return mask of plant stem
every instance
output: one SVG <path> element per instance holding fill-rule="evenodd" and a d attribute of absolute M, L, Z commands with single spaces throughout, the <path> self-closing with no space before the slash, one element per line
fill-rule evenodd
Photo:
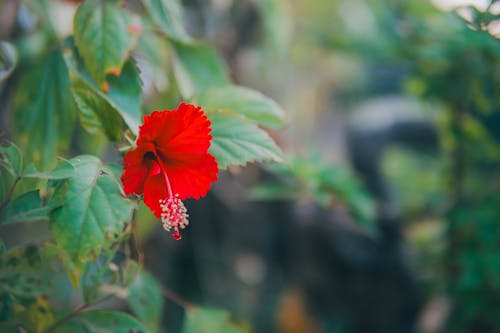
<path fill-rule="evenodd" d="M 174 303 L 181 307 L 186 311 L 189 311 L 192 307 L 193 309 L 193 305 L 181 298 L 181 297 L 171 290 L 163 286 L 162 287 L 162 292 L 163 296 L 170 300 Z"/>
<path fill-rule="evenodd" d="M 114 296 L 113 294 L 109 294 L 101 298 L 92 303 L 85 304 L 77 308 L 70 313 L 69 314 L 53 324 L 47 329 L 42 333 L 49 333 L 53 332 L 62 325 L 68 321 L 76 316 L 83 311 L 87 310 L 87 309 L 105 301 L 109 299 Z"/>
<path fill-rule="evenodd" d="M 144 254 L 140 246 L 137 235 L 137 210 L 134 210 L 133 217 L 131 221 L 131 229 L 133 245 L 134 246 L 137 258 L 137 263 L 138 261 L 139 266 L 143 267 L 144 263 Z"/>

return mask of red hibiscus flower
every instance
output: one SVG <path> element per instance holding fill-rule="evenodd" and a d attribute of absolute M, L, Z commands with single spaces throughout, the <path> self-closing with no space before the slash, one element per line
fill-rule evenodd
<path fill-rule="evenodd" d="M 144 202 L 162 222 L 165 229 L 169 232 L 173 227 L 173 235 L 176 240 L 181 238 L 179 228 L 184 229 L 188 223 L 188 215 L 182 200 L 189 198 L 197 199 L 206 195 L 211 185 L 217 178 L 218 166 L 214 157 L 208 153 L 211 141 L 210 128 L 211 123 L 201 108 L 190 104 L 181 103 L 176 110 L 155 111 L 149 115 L 144 116 L 144 124 L 140 127 L 135 149 L 128 152 L 124 158 L 124 171 L 121 177 L 124 188 L 125 194 L 144 194 Z"/>

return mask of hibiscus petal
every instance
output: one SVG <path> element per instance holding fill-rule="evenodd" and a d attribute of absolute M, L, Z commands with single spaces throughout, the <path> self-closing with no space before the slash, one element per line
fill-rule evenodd
<path fill-rule="evenodd" d="M 124 167 L 124 171 L 121 177 L 125 194 L 127 195 L 136 194 L 142 194 L 144 191 L 144 183 L 147 175 L 149 171 L 146 166 L 140 165 L 133 165 L 126 167 Z"/>
<path fill-rule="evenodd" d="M 178 194 L 181 200 L 188 198 L 198 199 L 206 195 L 211 185 L 211 183 L 217 180 L 218 167 L 215 159 L 211 154 L 197 155 L 186 154 L 175 161 L 170 160 L 166 167 L 167 174 L 174 194 Z"/>
<path fill-rule="evenodd" d="M 144 183 L 149 172 L 148 166 L 146 164 L 142 163 L 144 155 L 144 150 L 139 147 L 135 149 L 128 152 L 124 159 L 124 171 L 121 177 L 124 189 L 125 195 L 136 194 L 143 194 Z"/>
<path fill-rule="evenodd" d="M 147 178 L 144 185 L 144 203 L 149 207 L 156 217 L 160 218 L 162 211 L 160 206 L 159 201 L 163 199 L 168 198 L 168 192 L 163 175 L 159 174 Z"/>
<path fill-rule="evenodd" d="M 140 127 L 138 145 L 147 142 L 153 142 L 157 148 L 162 150 L 164 153 L 175 152 L 198 154 L 205 154 L 208 150 L 211 138 L 210 131 L 210 122 L 201 108 L 190 104 L 181 103 L 177 110 L 169 111 L 155 111 L 150 115 L 144 116 L 144 124 Z"/>
<path fill-rule="evenodd" d="M 159 167 L 153 160 L 145 158 L 145 154 L 151 153 L 154 158 L 154 145 L 149 144 L 138 146 L 134 149 L 128 152 L 124 158 L 124 171 L 121 178 L 124 188 L 125 195 L 136 194 L 142 194 L 144 191 L 144 184 L 148 175 L 160 173 Z"/>

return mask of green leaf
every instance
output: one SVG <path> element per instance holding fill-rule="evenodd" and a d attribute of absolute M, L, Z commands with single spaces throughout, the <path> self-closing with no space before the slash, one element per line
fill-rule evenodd
<path fill-rule="evenodd" d="M 131 17 L 128 12 L 120 8 L 116 1 L 91 0 L 87 0 L 78 8 L 74 17 L 73 25 L 75 42 L 79 52 L 81 54 L 86 67 L 94 79 L 103 90 L 107 91 L 106 75 L 110 73 L 114 75 L 119 75 L 126 59 L 138 36 L 137 29 L 131 29 Z"/>
<path fill-rule="evenodd" d="M 46 271 L 41 269 L 17 268 L 6 267 L 7 269 L 0 270 L 0 284 L 2 288 L 12 294 L 20 297 L 31 298 L 45 293 L 49 290 L 50 279 Z"/>
<path fill-rule="evenodd" d="M 247 120 L 240 116 L 229 113 L 217 112 L 208 114 L 212 124 L 212 143 L 209 152 L 214 155 L 218 163 L 220 169 L 224 169 L 231 165 L 243 165 L 249 162 L 256 161 L 271 160 L 279 162 L 283 161 L 282 153 L 280 149 L 266 132 Z"/>
<path fill-rule="evenodd" d="M 82 155 L 69 160 L 76 170 L 73 177 L 69 179 L 55 182 L 55 191 L 49 205 L 53 202 L 57 203 L 63 200 L 63 206 L 54 210 L 51 216 L 51 226 L 54 237 L 58 245 L 67 251 L 72 260 L 82 262 L 91 257 L 95 257 L 100 253 L 101 249 L 111 245 L 114 241 L 114 237 L 120 233 L 126 223 L 131 219 L 133 204 L 124 197 L 118 180 L 110 169 L 94 156 Z"/>
<path fill-rule="evenodd" d="M 12 201 L 1 211 L 0 218 L 0 224 L 22 223 L 27 222 L 47 221 L 49 212 L 52 208 L 44 205 L 40 196 L 39 190 L 34 190 L 25 193 L 19 196 Z M 15 169 L 19 174 L 15 177 L 24 178 L 61 179 L 69 178 L 74 174 L 74 167 L 68 162 L 61 160 L 56 168 L 49 172 L 38 172 L 32 163 L 22 172 L 22 158 L 18 149 L 13 145 L 6 148 L 0 148 L 0 155 L 8 153 L 13 154 L 15 157 L 12 163 L 16 165 Z M 1 197 L 3 201 L 5 193 Z"/>
<path fill-rule="evenodd" d="M 101 132 L 107 136 L 109 140 L 116 141 L 122 136 L 123 121 L 118 112 L 103 98 L 102 98 L 92 90 L 88 88 L 85 84 L 80 81 L 75 80 L 72 88 L 73 96 L 80 112 L 80 122 L 87 132 L 94 134 L 98 132 Z"/>
<path fill-rule="evenodd" d="M 3 295 L 7 292 L 14 295 L 25 298 L 32 298 L 46 293 L 50 284 L 50 271 L 47 265 L 44 265 L 40 256 L 39 247 L 34 245 L 14 248 L 8 251 L 4 249 L 0 252 L 0 291 Z"/>
<path fill-rule="evenodd" d="M 6 205 L 5 199 L 6 201 L 11 194 L 12 188 L 19 177 L 23 167 L 23 161 L 21 153 L 18 147 L 12 143 L 6 143 L 6 145 L 0 144 L 0 205 Z"/>
<path fill-rule="evenodd" d="M 21 175 L 23 167 L 23 160 L 21 152 L 15 144 L 11 143 L 7 143 L 7 146 L 0 145 L 0 167 L 11 174 L 12 176 L 17 177 Z"/>
<path fill-rule="evenodd" d="M 85 267 L 83 263 L 77 262 L 72 261 L 67 252 L 56 244 L 54 243 L 46 243 L 44 249 L 44 260 L 51 260 L 56 257 L 60 262 L 64 268 L 67 274 L 69 280 L 73 288 L 76 289 L 79 287 L 80 280 Z"/>
<path fill-rule="evenodd" d="M 13 313 L 11 316 L 17 324 L 11 329 L 2 325 L 0 327 L 1 332 L 19 332 L 19 326 L 26 332 L 35 332 L 37 333 L 46 331 L 54 321 L 54 317 L 53 310 L 49 304 L 47 297 L 42 297 L 32 298 L 31 296 L 32 301 L 28 303 L 23 304 L 20 302 L 14 306 L 12 306 Z M 3 320 L 1 324 L 5 323 Z M 27 298 L 29 297 L 25 296 L 23 297 Z"/>
<path fill-rule="evenodd" d="M 59 179 L 64 179 L 72 177 L 74 174 L 74 168 L 72 164 L 65 160 L 59 160 L 58 165 L 52 171 L 48 172 L 41 172 L 37 170 L 33 164 L 30 164 L 23 172 L 22 177 L 29 178 L 33 178 L 50 179 L 54 180 Z"/>
<path fill-rule="evenodd" d="M 142 1 L 148 12 L 153 22 L 165 33 L 172 39 L 182 42 L 188 42 L 192 40 L 184 28 L 184 23 L 181 3 L 177 0 L 144 0 Z"/>
<path fill-rule="evenodd" d="M 349 173 L 348 170 L 339 165 L 323 165 L 318 175 L 317 182 L 319 185 L 315 192 L 328 194 L 328 205 L 331 201 L 331 194 L 333 193 L 344 201 L 347 205 L 351 213 L 355 218 L 360 227 L 369 234 L 376 235 L 376 228 L 375 219 L 376 211 L 374 202 L 363 187 L 354 176 Z M 319 157 L 310 162 L 318 161 Z"/>
<path fill-rule="evenodd" d="M 369 235 L 377 236 L 375 218 L 376 213 L 374 201 L 355 177 L 343 165 L 332 165 L 327 163 L 316 153 L 312 153 L 306 157 L 291 155 L 287 157 L 287 165 L 275 164 L 267 168 L 277 176 L 276 180 L 253 187 L 249 192 L 250 198 L 258 200 L 283 199 L 299 200 L 312 198 L 317 204 L 327 207 L 331 207 L 333 203 L 343 203 L 359 226 Z"/>
<path fill-rule="evenodd" d="M 25 222 L 34 222 L 44 220 L 48 220 L 48 213 L 50 209 L 49 207 L 43 205 L 40 195 L 39 190 L 34 190 L 21 195 L 9 203 L 2 212 L 0 216 L 0 224 L 7 224 Z"/>
<path fill-rule="evenodd" d="M 231 85 L 227 86 L 210 88 L 202 91 L 193 98 L 193 103 L 200 105 L 205 111 L 226 110 L 241 114 L 250 119 L 257 122 L 261 125 L 273 128 L 279 128 L 283 126 L 285 122 L 285 111 L 273 100 L 254 90 L 239 86 Z"/>
<path fill-rule="evenodd" d="M 65 59 L 72 76 L 72 88 L 73 96 L 80 111 L 83 125 L 90 133 L 100 130 L 107 134 L 110 139 L 114 140 L 122 129 L 122 123 L 117 118 L 117 114 L 121 117 L 134 134 L 138 134 L 138 128 L 141 122 L 141 84 L 138 70 L 132 61 L 127 61 L 123 67 L 121 74 L 118 76 L 111 76 L 108 78 L 109 84 L 109 89 L 106 94 L 101 90 L 85 69 L 82 64 L 78 54 L 70 44 L 65 50 Z"/>
<path fill-rule="evenodd" d="M 132 260 L 129 260 L 121 266 L 121 271 L 120 273 L 123 281 L 123 285 L 127 287 L 128 288 L 134 281 L 142 269 L 137 262 Z"/>
<path fill-rule="evenodd" d="M 210 87 L 228 85 L 230 82 L 226 67 L 222 60 L 213 48 L 205 44 L 199 43 L 186 44 L 178 43 L 173 43 L 175 51 L 174 66 L 174 73 L 181 93 L 184 98 L 188 98 L 201 91 Z"/>
<path fill-rule="evenodd" d="M 142 322 L 148 325 L 149 328 L 154 331 L 158 331 L 158 327 L 160 323 L 163 306 L 163 298 L 161 288 L 155 278 L 150 274 L 142 270 L 137 276 L 129 288 L 129 296 L 128 301 L 133 311 Z"/>
<path fill-rule="evenodd" d="M 141 82 L 138 70 L 134 63 L 132 61 L 128 61 L 123 68 L 122 74 L 118 77 L 110 77 L 109 80 L 110 88 L 107 95 L 101 94 L 101 96 L 107 97 L 107 101 L 118 111 L 130 129 L 134 134 L 138 134 L 138 127 L 142 122 L 141 99 Z"/>
<path fill-rule="evenodd" d="M 164 78 L 167 76 L 167 68 L 170 64 L 171 53 L 170 50 L 170 43 L 164 36 L 157 34 L 152 25 L 145 25 L 137 44 L 133 54 L 137 54 L 139 59 L 145 59 L 153 67 L 155 71 L 154 75 L 160 76 Z"/>
<path fill-rule="evenodd" d="M 225 311 L 206 308 L 196 307 L 187 311 L 184 323 L 183 333 L 215 333 L 213 332 L 222 333 L 242 333 L 247 331 L 237 326 L 229 321 L 230 317 L 229 313 Z"/>
<path fill-rule="evenodd" d="M 21 145 L 25 150 L 25 156 L 29 161 L 33 161 L 44 170 L 55 165 L 56 161 L 56 156 L 59 150 L 69 145 L 74 126 L 75 114 L 70 94 L 70 83 L 67 68 L 59 49 L 40 59 L 41 61 L 29 67 L 21 76 L 14 100 L 15 116 L 15 123 Z"/>
<path fill-rule="evenodd" d="M 107 333 L 111 332 L 114 333 L 150 333 L 150 330 L 136 319 L 126 313 L 108 310 L 93 310 L 82 312 L 75 317 L 61 328 L 63 332 Z"/>

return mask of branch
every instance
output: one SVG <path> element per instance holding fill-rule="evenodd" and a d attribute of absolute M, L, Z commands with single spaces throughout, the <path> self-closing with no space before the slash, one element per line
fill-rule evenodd
<path fill-rule="evenodd" d="M 76 316 L 80 313 L 107 300 L 114 296 L 113 294 L 109 294 L 101 298 L 92 303 L 85 304 L 77 308 L 66 316 L 61 319 L 53 324 L 42 333 L 49 333 L 53 332 L 62 325 Z"/>
<path fill-rule="evenodd" d="M 171 290 L 163 286 L 162 287 L 162 292 L 163 296 L 170 300 L 174 303 L 181 307 L 186 311 L 190 311 L 194 306 L 190 303 L 181 298 L 181 297 Z"/>
<path fill-rule="evenodd" d="M 133 215 L 131 222 L 132 243 L 133 246 L 135 250 L 135 252 L 137 259 L 138 265 L 143 268 L 144 262 L 144 254 L 141 248 L 141 244 L 139 242 L 137 235 L 137 210 L 134 210 Z"/>

